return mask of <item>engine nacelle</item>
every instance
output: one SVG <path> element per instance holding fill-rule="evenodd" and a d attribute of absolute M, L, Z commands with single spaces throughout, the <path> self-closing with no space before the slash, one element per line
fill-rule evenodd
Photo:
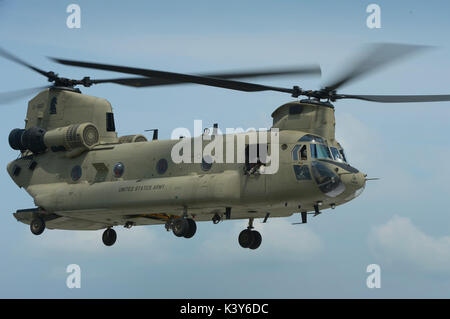
<path fill-rule="evenodd" d="M 129 143 L 142 142 L 146 142 L 147 140 L 147 138 L 143 135 L 139 134 L 135 134 L 137 135 L 131 135 L 121 136 L 119 139 L 119 143 Z"/>
<path fill-rule="evenodd" d="M 82 123 L 54 129 L 47 132 L 44 129 L 36 127 L 32 127 L 28 129 L 16 129 L 12 130 L 9 136 L 9 144 L 13 149 L 22 151 L 29 150 L 36 154 L 43 153 L 49 148 L 53 151 L 67 151 L 76 149 L 87 150 L 91 148 L 99 143 L 99 132 L 95 125 L 91 123 Z"/>

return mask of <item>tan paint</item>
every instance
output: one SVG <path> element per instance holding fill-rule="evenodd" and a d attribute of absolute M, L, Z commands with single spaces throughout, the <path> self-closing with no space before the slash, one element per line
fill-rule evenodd
<path fill-rule="evenodd" d="M 8 164 L 8 171 L 15 183 L 26 190 L 34 199 L 42 214 L 55 214 L 62 217 L 47 221 L 47 228 L 72 229 L 97 229 L 117 225 L 122 225 L 131 220 L 137 225 L 164 223 L 164 219 L 157 219 L 158 213 L 170 216 L 181 216 L 186 206 L 189 215 L 198 221 L 208 221 L 216 213 L 223 216 L 227 206 L 232 208 L 231 218 L 236 219 L 263 217 L 268 213 L 273 217 L 289 216 L 296 212 L 314 210 L 313 205 L 320 201 L 323 209 L 342 204 L 354 198 L 356 191 L 365 185 L 365 176 L 361 173 L 350 173 L 332 163 L 322 162 L 339 176 L 345 185 L 345 191 L 335 197 L 328 196 L 321 191 L 314 180 L 296 180 L 293 165 L 306 165 L 311 168 L 311 155 L 308 149 L 308 160 L 293 160 L 292 151 L 302 136 L 309 133 L 325 138 L 330 145 L 339 146 L 334 135 L 335 123 L 333 107 L 311 102 L 291 102 L 281 106 L 272 114 L 274 121 L 273 127 L 279 129 L 279 145 L 280 163 L 278 173 L 269 175 L 260 174 L 244 175 L 245 163 L 214 163 L 208 171 L 203 170 L 200 163 L 186 163 L 176 164 L 171 161 L 171 149 L 179 140 L 164 140 L 146 141 L 139 135 L 118 138 L 116 132 L 107 132 L 106 127 L 106 112 L 113 112 L 110 103 L 103 99 L 63 90 L 49 89 L 40 93 L 29 102 L 25 128 L 39 126 L 47 131 L 56 130 L 75 124 L 92 123 L 98 130 L 99 142 L 91 147 L 76 151 L 70 150 L 55 152 L 48 150 L 44 154 L 34 155 L 30 151 L 23 152 L 22 157 Z M 156 167 L 158 161 L 164 157 L 168 162 L 167 172 L 159 174 Z M 112 171 L 117 162 L 123 163 L 125 169 L 122 176 L 116 177 Z M 82 173 L 80 180 L 72 181 L 71 170 L 80 165 Z M 29 213 L 15 216 L 22 222 L 29 223 L 31 218 Z M 290 106 L 301 107 L 301 114 L 290 114 Z M 15 167 L 21 167 L 17 177 L 13 173 Z M 31 162 L 38 163 L 33 170 L 29 169 Z M 237 142 L 233 149 L 236 155 Z M 227 137 L 223 141 L 225 149 Z M 204 146 L 210 141 L 203 141 Z"/>

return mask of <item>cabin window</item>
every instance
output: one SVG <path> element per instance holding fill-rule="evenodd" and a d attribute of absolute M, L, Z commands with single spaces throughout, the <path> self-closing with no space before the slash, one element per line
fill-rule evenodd
<path fill-rule="evenodd" d="M 108 132 L 115 131 L 115 129 L 114 114 L 111 112 L 107 112 L 106 115 L 106 128 Z"/>
<path fill-rule="evenodd" d="M 167 171 L 168 167 L 168 163 L 166 159 L 161 159 L 157 162 L 156 169 L 158 173 L 159 174 L 163 174 Z"/>
<path fill-rule="evenodd" d="M 246 146 L 245 153 L 245 168 L 247 172 L 252 170 L 253 171 L 257 169 L 264 164 L 267 163 L 268 148 L 268 144 L 251 144 Z"/>
<path fill-rule="evenodd" d="M 78 165 L 77 165 L 73 167 L 71 171 L 71 177 L 73 181 L 77 181 L 81 178 L 82 174 L 82 170 L 80 166 Z"/>
<path fill-rule="evenodd" d="M 119 162 L 114 165 L 113 170 L 114 175 L 116 178 L 120 178 L 123 175 L 124 171 L 124 167 L 123 163 Z"/>

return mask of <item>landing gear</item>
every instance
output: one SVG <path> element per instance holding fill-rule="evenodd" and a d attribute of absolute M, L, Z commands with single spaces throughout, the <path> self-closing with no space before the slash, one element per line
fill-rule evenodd
<path fill-rule="evenodd" d="M 30 225 L 30 229 L 31 231 L 34 235 L 38 235 L 42 234 L 46 227 L 45 225 L 45 221 L 40 217 L 36 217 L 31 221 Z"/>
<path fill-rule="evenodd" d="M 194 220 L 190 218 L 186 218 L 182 217 L 183 218 L 178 218 L 172 222 L 169 228 L 171 228 L 175 236 L 180 237 L 189 238 L 193 237 L 196 232 L 197 226 L 196 228 L 196 224 Z"/>
<path fill-rule="evenodd" d="M 254 230 L 252 230 L 253 226 L 253 218 L 249 218 L 249 224 L 248 228 L 244 230 L 239 234 L 238 241 L 241 247 L 245 248 L 249 248 L 253 250 L 258 248 L 261 244 L 262 240 L 262 236 L 261 235 L 258 231 Z"/>
<path fill-rule="evenodd" d="M 197 229 L 195 221 L 192 219 L 187 219 L 188 225 L 188 230 L 184 235 L 185 238 L 189 238 L 193 237 L 196 232 L 196 228 Z"/>
<path fill-rule="evenodd" d="M 110 228 L 107 228 L 104 232 L 102 237 L 103 243 L 107 246 L 112 246 L 115 242 L 117 238 L 117 235 L 114 229 Z"/>
<path fill-rule="evenodd" d="M 220 215 L 216 213 L 212 218 L 212 220 L 213 224 L 217 224 L 221 221 L 221 217 Z"/>
<path fill-rule="evenodd" d="M 248 229 L 244 229 L 240 234 L 238 240 L 241 247 L 245 248 L 249 248 L 253 250 L 258 248 L 261 244 L 262 240 L 262 236 L 261 235 L 258 231 Z"/>

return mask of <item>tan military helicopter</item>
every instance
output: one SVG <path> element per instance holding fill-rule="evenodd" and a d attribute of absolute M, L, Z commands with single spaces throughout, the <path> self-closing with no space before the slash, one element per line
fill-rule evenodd
<path fill-rule="evenodd" d="M 342 146 L 335 139 L 334 101 L 341 99 L 355 99 L 385 103 L 449 101 L 450 95 L 359 95 L 337 94 L 337 89 L 360 76 L 423 48 L 419 46 L 392 44 L 378 44 L 353 64 L 349 70 L 321 90 L 304 90 L 298 87 L 283 88 L 238 81 L 231 79 L 290 74 L 320 74 L 320 68 L 314 66 L 296 69 L 191 75 L 119 66 L 59 59 L 52 59 L 61 64 L 133 74 L 141 77 L 94 80 L 86 77 L 81 80 L 71 80 L 37 68 L 1 49 L 0 55 L 44 75 L 53 85 L 46 87 L 29 102 L 24 129 L 13 129 L 9 136 L 10 147 L 20 151 L 20 157 L 8 164 L 7 170 L 14 182 L 28 192 L 34 200 L 36 208 L 18 210 L 14 215 L 17 220 L 30 225 L 33 234 L 40 235 L 45 229 L 88 230 L 106 229 L 102 237 L 104 245 L 113 246 L 117 237 L 113 227 L 162 224 L 179 237 L 190 238 L 196 233 L 196 221 L 212 221 L 215 225 L 224 219 L 249 219 L 248 228 L 241 232 L 238 239 L 243 248 L 257 249 L 263 239 L 253 225 L 254 218 L 262 218 L 264 222 L 273 217 L 286 217 L 299 212 L 303 223 L 307 223 L 307 214 L 319 215 L 326 208 L 334 208 L 357 197 L 364 189 L 367 177 L 347 162 Z M 153 138 L 150 142 L 141 134 L 117 137 L 111 104 L 105 99 L 84 95 L 75 87 L 81 85 L 86 87 L 101 83 L 113 83 L 136 87 L 192 83 L 248 92 L 275 91 L 291 94 L 294 98 L 306 96 L 304 100 L 287 102 L 272 113 L 273 123 L 271 130 L 261 133 L 267 135 L 263 142 L 251 139 L 247 132 L 227 135 L 221 140 L 217 131 L 179 140 L 159 140 L 157 129 L 153 134 Z M 244 144 L 232 143 L 233 156 L 230 161 L 218 161 L 200 154 L 186 154 L 187 161 L 176 163 L 173 159 L 173 149 L 181 142 L 188 146 L 199 144 L 202 149 L 216 139 L 224 146 L 240 139 Z M 35 89 L 0 95 L 1 102 L 32 93 Z M 268 156 L 278 162 L 275 172 L 267 174 Z M 242 161 L 236 160 L 240 153 Z"/>

